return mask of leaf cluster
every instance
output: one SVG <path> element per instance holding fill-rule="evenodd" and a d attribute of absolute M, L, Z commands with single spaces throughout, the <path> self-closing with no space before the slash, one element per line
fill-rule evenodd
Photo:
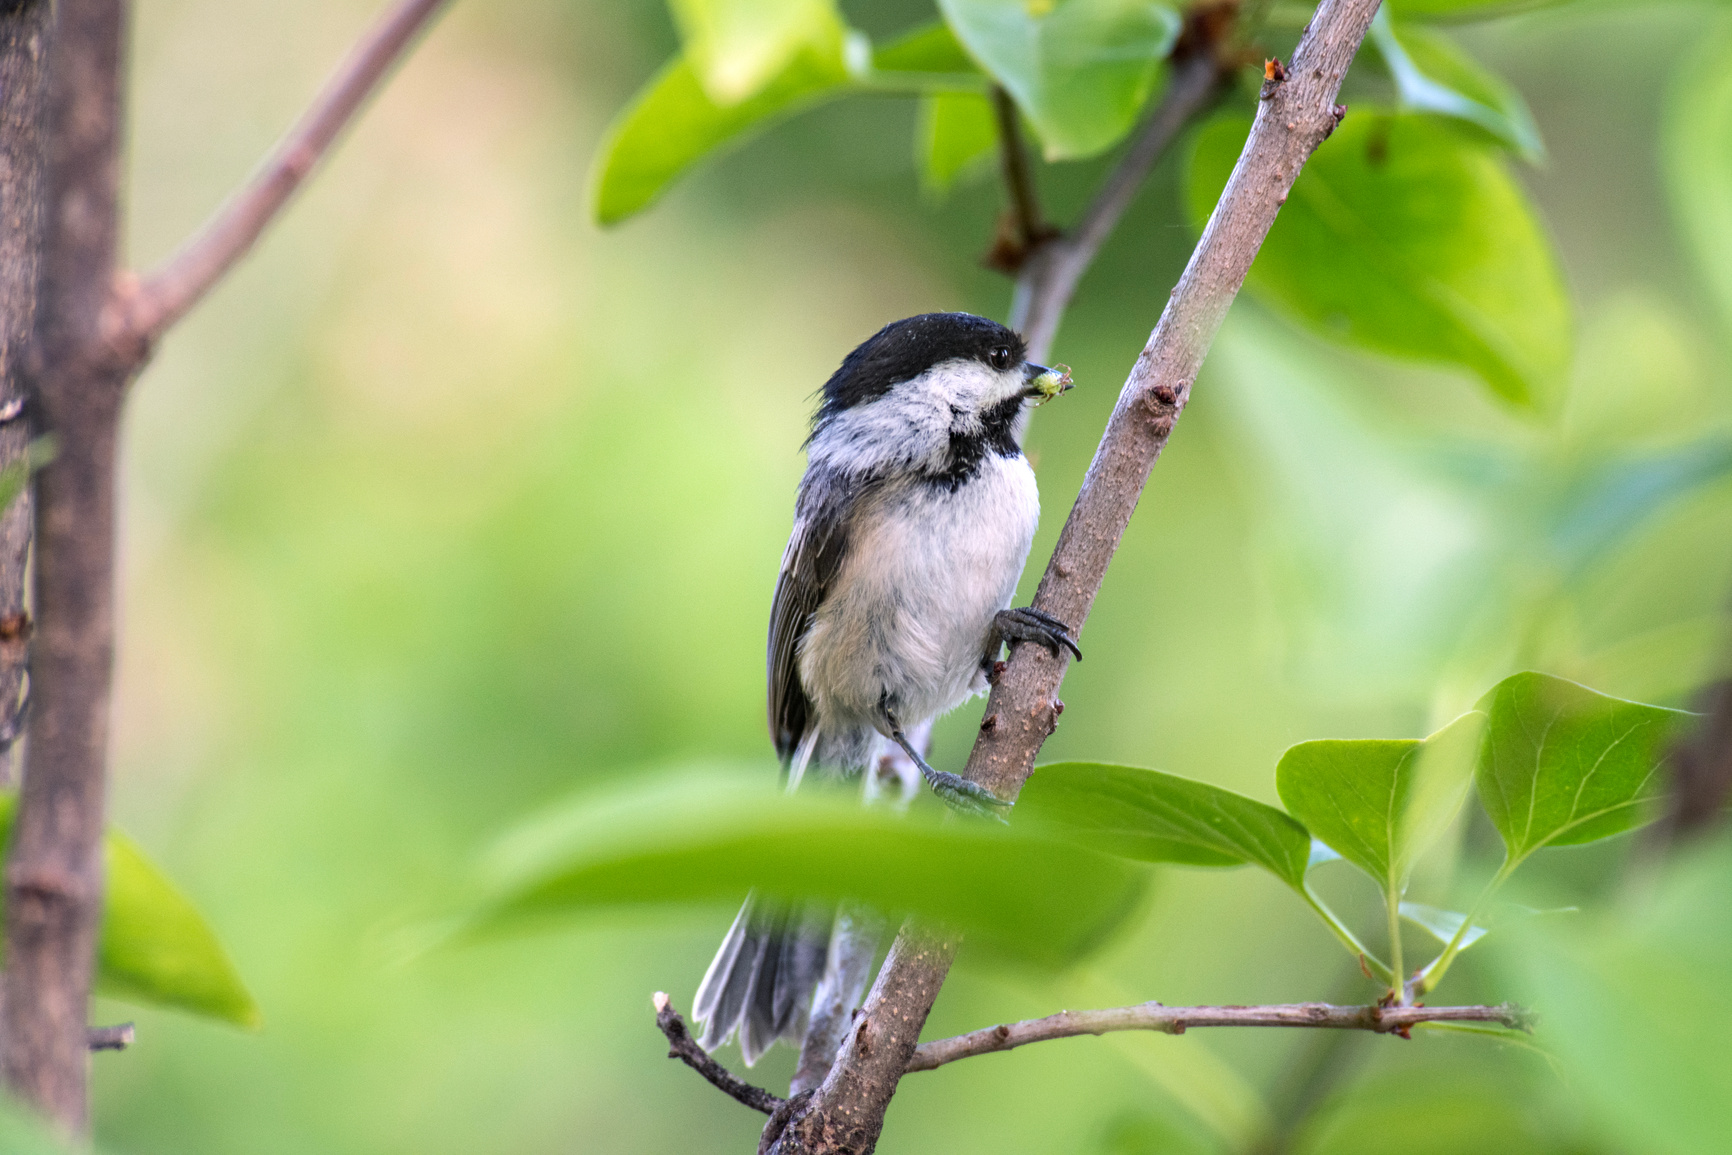
<path fill-rule="evenodd" d="M 1193 140 L 1187 191 L 1194 225 L 1202 226 L 1231 170 L 1255 104 L 1259 35 L 1279 31 L 1280 6 L 1248 5 L 1236 19 L 1211 20 L 1198 8 L 1188 29 L 1182 5 L 1145 0 L 938 0 L 939 19 L 878 45 L 851 27 L 831 0 L 672 0 L 683 47 L 621 112 L 600 146 L 592 171 L 592 208 L 600 224 L 617 224 L 648 207 L 694 165 L 788 116 L 848 96 L 903 96 L 920 101 L 914 149 L 923 188 L 940 195 L 1007 146 L 988 94 L 1001 89 L 1049 163 L 1084 161 L 1118 147 L 1163 92 L 1175 53 L 1209 53 L 1218 61 L 1242 60 L 1239 106 Z M 1502 6 L 1435 0 L 1381 11 L 1371 36 L 1381 75 L 1345 124 L 1307 165 L 1253 269 L 1250 288 L 1291 318 L 1326 337 L 1382 354 L 1465 368 L 1507 403 L 1544 408 L 1557 401 L 1571 352 L 1573 322 L 1550 241 L 1504 154 L 1535 163 L 1545 147 L 1521 95 L 1424 19 L 1496 16 Z"/>
<path fill-rule="evenodd" d="M 1312 740 L 1288 749 L 1275 770 L 1280 808 L 1210 784 L 1149 769 L 1088 762 L 1055 763 L 1037 769 L 1005 826 L 860 805 L 844 792 L 786 794 L 765 789 L 766 776 L 695 770 L 575 798 L 516 831 L 501 843 L 461 932 L 472 937 L 557 922 L 601 910 L 735 902 L 749 889 L 780 900 L 851 901 L 951 928 L 994 955 L 1047 968 L 1065 965 L 1092 947 L 1133 911 L 1147 876 L 1133 863 L 1261 867 L 1292 889 L 1364 965 L 1393 987 L 1406 972 L 1400 952 L 1399 920 L 1405 919 L 1437 936 L 1444 949 L 1401 988 L 1403 998 L 1434 988 L 1457 953 L 1483 936 L 1476 912 L 1521 863 L 1543 847 L 1587 842 L 1627 831 L 1647 819 L 1660 789 L 1657 768 L 1679 711 L 1616 699 L 1548 675 L 1522 672 L 1499 683 L 1468 713 L 1424 740 Z M 1504 865 L 1472 911 L 1466 915 L 1403 901 L 1415 861 L 1449 829 L 1474 788 L 1508 852 Z M 1337 857 L 1366 873 L 1385 895 L 1390 915 L 1390 958 L 1373 952 L 1315 895 L 1310 870 Z"/>

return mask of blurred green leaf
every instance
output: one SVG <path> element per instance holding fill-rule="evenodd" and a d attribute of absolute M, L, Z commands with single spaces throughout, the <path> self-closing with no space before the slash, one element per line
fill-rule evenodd
<path fill-rule="evenodd" d="M 1732 1151 L 1725 1106 L 1732 1101 L 1732 1049 L 1725 1040 L 1732 1008 L 1732 842 L 1722 837 L 1670 863 L 1653 887 L 1644 887 L 1639 905 L 1586 922 L 1537 922 L 1521 930 L 1494 958 L 1501 960 L 1516 994 L 1536 1010 L 1547 1040 L 1576 1096 L 1575 1113 L 1610 1123 L 1609 1148 L 1667 1155 L 1710 1155 Z"/>
<path fill-rule="evenodd" d="M 990 101 L 982 95 L 962 92 L 941 92 L 925 96 L 922 100 L 918 142 L 918 157 L 924 186 L 932 193 L 945 193 L 963 173 L 993 155 L 998 147 L 996 121 Z"/>
<path fill-rule="evenodd" d="M 1459 119 L 1475 126 L 1532 162 L 1544 157 L 1543 142 L 1526 104 L 1514 88 L 1467 56 L 1447 37 L 1423 28 L 1404 26 L 1397 28 L 1386 7 L 1380 9 L 1371 26 L 1371 36 L 1396 82 L 1398 98 L 1404 110 L 1434 113 Z"/>
<path fill-rule="evenodd" d="M 257 1030 L 263 1018 L 223 946 L 198 910 L 128 837 L 112 826 L 105 837 L 105 891 L 95 980 L 99 991 L 117 998 L 183 1010 Z M 0 793 L 0 845 L 9 845 L 17 795 Z"/>
<path fill-rule="evenodd" d="M 1065 762 L 1039 767 L 1025 787 L 1013 812 L 1013 822 L 1059 832 L 1093 848 L 1142 861 L 1211 866 L 1259 865 L 1296 889 L 1302 889 L 1311 851 L 1311 838 L 1303 826 L 1278 809 L 1210 784 L 1152 770 L 1089 762 Z"/>
<path fill-rule="evenodd" d="M 682 36 L 685 56 L 708 98 L 721 107 L 730 107 L 760 92 L 805 49 L 823 49 L 842 38 L 843 21 L 831 0 L 669 0 Z"/>
<path fill-rule="evenodd" d="M 1717 299 L 1722 318 L 1732 322 L 1732 72 L 1724 64 L 1732 50 L 1732 17 L 1727 17 L 1701 36 L 1699 45 L 1675 71 L 1664 124 L 1662 157 L 1674 214 L 1685 236 L 1683 248 L 1693 259 L 1700 276 Z"/>
<path fill-rule="evenodd" d="M 939 0 L 939 8 L 960 42 L 1011 95 L 1037 131 L 1049 160 L 1083 158 L 1108 149 L 1128 132 L 1153 89 L 1162 63 L 1182 24 L 1174 8 L 1151 0 Z"/>
<path fill-rule="evenodd" d="M 1474 1058 L 1451 1063 L 1431 1061 L 1420 1078 L 1391 1064 L 1352 1080 L 1325 1099 L 1302 1122 L 1289 1149 L 1295 1155 L 1591 1155 L 1601 1149 L 1582 1146 L 1553 1131 L 1563 1128 L 1534 1107 L 1538 1090 L 1477 1053 Z"/>
<path fill-rule="evenodd" d="M 1373 877 L 1387 893 L 1400 894 L 1416 858 L 1446 830 L 1458 812 L 1472 777 L 1473 756 L 1485 718 L 1471 711 L 1424 740 L 1324 740 L 1301 743 L 1286 751 L 1277 766 L 1277 788 L 1285 808 L 1322 840 Z"/>
<path fill-rule="evenodd" d="M 978 65 L 957 40 L 947 24 L 942 21 L 933 21 L 873 49 L 872 64 L 874 71 L 980 75 Z"/>
<path fill-rule="evenodd" d="M 1581 844 L 1627 831 L 1650 818 L 1648 803 L 1660 796 L 1665 786 L 1661 772 L 1667 738 L 1687 713 L 1610 697 L 1566 680 L 1527 671 L 1505 679 L 1485 695 L 1478 706 L 1490 718 L 1476 776 L 1481 803 L 1507 846 L 1505 873 L 1541 846 Z"/>
<path fill-rule="evenodd" d="M 8 1155 L 72 1155 L 89 1152 L 90 1148 L 82 1142 L 76 1146 L 56 1135 L 49 1125 L 34 1115 L 28 1107 L 5 1094 L 0 1094 L 0 1151 Z"/>
<path fill-rule="evenodd" d="M 1732 474 L 1732 438 L 1713 436 L 1646 457 L 1600 461 L 1570 487 L 1553 516 L 1551 536 L 1561 564 L 1568 570 L 1581 570 L 1592 563 L 1642 525 L 1658 510 L 1676 498 Z"/>
<path fill-rule="evenodd" d="M 1468 917 L 1462 913 L 1404 901 L 1398 906 L 1401 917 L 1426 930 L 1441 943 L 1448 944 L 1460 933 Z M 1475 925 L 1462 935 L 1458 950 L 1464 950 L 1480 940 L 1487 932 L 1486 927 Z"/>
<path fill-rule="evenodd" d="M 804 47 L 778 76 L 751 98 L 724 108 L 707 96 L 690 62 L 680 57 L 669 63 L 633 100 L 610 128 L 599 151 L 592 177 L 592 212 L 602 226 L 617 223 L 648 207 L 689 167 L 711 152 L 737 143 L 775 119 L 839 94 L 849 81 L 839 37 L 830 43 Z"/>
<path fill-rule="evenodd" d="M 4 513 L 23 490 L 30 475 L 52 461 L 56 453 L 56 442 L 53 435 L 45 435 L 32 440 L 28 445 L 23 458 L 10 464 L 0 471 L 0 513 Z"/>
<path fill-rule="evenodd" d="M 1408 17 L 1461 21 L 1485 20 L 1516 12 L 1524 12 L 1572 2 L 1572 0 L 1388 0 L 1388 4 L 1399 16 Z"/>
<path fill-rule="evenodd" d="M 1318 149 L 1300 176 L 1250 271 L 1250 287 L 1325 336 L 1398 357 L 1458 365 L 1477 374 L 1497 394 L 1522 405 L 1544 405 L 1556 396 L 1571 356 L 1570 309 L 1551 248 L 1522 190 L 1492 148 L 1469 140 L 1439 117 L 1356 112 Z M 1249 125 L 1244 120 L 1223 118 L 1199 134 L 1188 183 L 1191 212 L 1198 224 L 1206 220 L 1240 153 Z"/>
<path fill-rule="evenodd" d="M 559 921 L 606 908 L 740 902 L 750 889 L 781 899 L 855 900 L 892 915 L 916 914 L 957 929 L 994 953 L 1046 966 L 1062 966 L 1088 950 L 1130 913 L 1145 884 L 1144 870 L 1063 841 L 984 822 L 942 822 L 916 811 L 905 816 L 862 804 L 849 794 L 808 789 L 791 796 L 773 787 L 774 775 L 709 771 L 640 781 L 603 793 L 581 797 L 509 834 L 493 856 L 487 886 L 460 933 L 470 935 Z"/>

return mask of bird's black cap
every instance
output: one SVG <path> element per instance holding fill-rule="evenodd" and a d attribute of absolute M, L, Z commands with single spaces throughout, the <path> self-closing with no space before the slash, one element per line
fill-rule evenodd
<path fill-rule="evenodd" d="M 910 317 L 885 326 L 850 353 L 823 387 L 821 403 L 814 420 L 816 425 L 839 413 L 882 396 L 899 383 L 919 376 L 935 365 L 955 359 L 971 359 L 990 364 L 993 351 L 1008 347 L 1013 363 L 1023 362 L 1027 346 L 1018 334 L 993 320 L 966 313 L 931 313 Z"/>

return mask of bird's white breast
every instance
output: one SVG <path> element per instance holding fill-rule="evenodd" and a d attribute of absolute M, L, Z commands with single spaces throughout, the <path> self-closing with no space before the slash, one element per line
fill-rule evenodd
<path fill-rule="evenodd" d="M 858 512 L 849 537 L 848 557 L 813 621 L 800 653 L 802 683 L 815 691 L 817 709 L 827 728 L 871 723 L 885 692 L 898 704 L 900 722 L 908 727 L 949 709 L 985 687 L 978 670 L 995 614 L 1009 605 L 1032 542 L 1039 514 L 1036 480 L 1025 458 L 987 455 L 976 474 L 953 489 L 917 480 L 886 487 Z"/>

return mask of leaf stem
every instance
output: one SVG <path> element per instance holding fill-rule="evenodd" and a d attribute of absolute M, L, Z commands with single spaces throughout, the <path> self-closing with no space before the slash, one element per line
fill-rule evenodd
<path fill-rule="evenodd" d="M 1439 956 L 1423 970 L 1413 985 L 1413 995 L 1418 997 L 1437 987 L 1463 945 L 1463 940 L 1487 901 L 1505 882 L 1521 860 L 1506 858 L 1504 864 L 1468 910 L 1464 919 Z"/>
<path fill-rule="evenodd" d="M 1392 984 L 1396 973 L 1371 952 L 1307 885 L 1301 885 L 1296 891 L 1354 957 L 1362 961 L 1378 980 Z"/>
<path fill-rule="evenodd" d="M 1387 879 L 1385 886 L 1386 911 L 1391 959 L 1392 980 L 1391 985 L 1398 1006 L 1408 1005 L 1409 997 L 1404 964 L 1400 907 L 1401 895 L 1394 879 Z"/>

